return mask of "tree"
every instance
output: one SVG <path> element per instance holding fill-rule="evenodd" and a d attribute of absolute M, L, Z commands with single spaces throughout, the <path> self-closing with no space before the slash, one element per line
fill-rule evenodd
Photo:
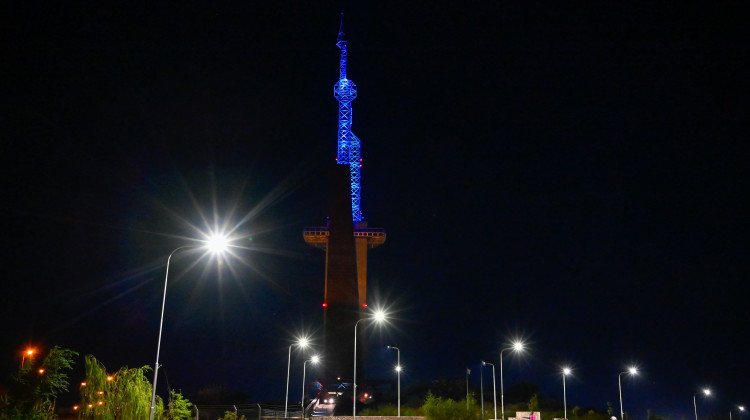
<path fill-rule="evenodd" d="M 108 374 L 106 368 L 93 355 L 86 355 L 85 360 L 85 371 L 86 375 L 85 384 L 80 387 L 80 405 L 79 418 L 95 418 L 105 420 L 148 418 L 150 413 L 152 386 L 144 374 L 151 369 L 148 365 L 140 368 L 132 368 L 122 367 L 116 373 Z M 162 399 L 157 396 L 155 407 L 155 418 L 162 419 L 163 405 Z"/>
<path fill-rule="evenodd" d="M 68 389 L 67 371 L 72 369 L 74 362 L 74 358 L 78 353 L 69 349 L 64 349 L 54 346 L 39 364 L 33 359 L 29 358 L 12 378 L 11 389 L 3 398 L 5 407 L 0 411 L 0 419 L 16 419 L 23 420 L 27 419 L 40 420 L 52 419 L 56 418 L 54 411 L 55 404 L 57 397 Z"/>
<path fill-rule="evenodd" d="M 182 396 L 180 393 L 173 390 L 170 392 L 171 396 L 171 400 L 168 405 L 167 420 L 181 420 L 190 419 L 192 412 L 190 408 L 193 405 L 190 401 Z"/>
<path fill-rule="evenodd" d="M 528 405 L 528 409 L 530 412 L 534 412 L 539 411 L 539 402 L 537 394 L 533 394 L 530 399 Z"/>

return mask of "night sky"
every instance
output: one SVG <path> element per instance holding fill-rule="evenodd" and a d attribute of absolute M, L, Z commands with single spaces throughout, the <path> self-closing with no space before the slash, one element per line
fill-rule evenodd
<path fill-rule="evenodd" d="M 349 76 L 358 86 L 352 129 L 362 141 L 362 209 L 371 226 L 386 228 L 389 240 L 369 256 L 369 304 L 390 309 L 390 326 L 370 329 L 368 376 L 388 380 L 396 357 L 385 345 L 401 347 L 404 384 L 463 375 L 468 366 L 477 385 L 480 359 L 498 363 L 498 349 L 518 337 L 527 341 L 528 352 L 503 356 L 505 388 L 524 380 L 540 385 L 540 393 L 562 399 L 560 366 L 569 362 L 575 374 L 567 380 L 567 404 L 605 409 L 607 400 L 618 406 L 617 374 L 635 362 L 643 372 L 633 379 L 622 375 L 625 410 L 642 420 L 649 408 L 659 415 L 692 416 L 692 395 L 708 385 L 716 396 L 699 402 L 700 415 L 726 414 L 736 403 L 750 404 L 748 186 L 746 14 L 739 2 L 667 4 L 631 3 L 377 2 L 354 4 L 320 1 L 139 4 L 95 1 L 84 6 L 15 2 L 4 7 L 2 150 L 4 251 L 0 306 L 3 322 L 1 384 L 18 365 L 22 347 L 58 345 L 95 356 L 111 370 L 154 364 L 166 260 L 170 252 L 215 227 L 230 229 L 241 247 L 220 263 L 190 251 L 176 255 L 171 262 L 161 358 L 170 386 L 189 395 L 212 383 L 248 393 L 252 401 L 283 400 L 288 345 L 299 333 L 321 334 L 325 253 L 304 244 L 302 228 L 322 224 L 327 214 L 327 169 L 336 153 L 338 50 L 335 45 L 341 10 L 349 43 Z M 299 399 L 302 354 L 294 352 L 291 395 Z"/>

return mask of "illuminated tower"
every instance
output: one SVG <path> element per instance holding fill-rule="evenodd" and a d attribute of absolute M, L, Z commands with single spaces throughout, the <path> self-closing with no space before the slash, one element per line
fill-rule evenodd
<path fill-rule="evenodd" d="M 336 380 L 339 376 L 344 381 L 350 381 L 352 377 L 353 332 L 355 323 L 360 319 L 362 309 L 367 307 L 367 256 L 368 250 L 384 243 L 387 237 L 383 228 L 369 228 L 361 213 L 361 168 L 362 164 L 360 140 L 352 133 L 352 102 L 357 96 L 356 84 L 347 77 L 347 43 L 343 29 L 343 14 L 336 45 L 340 50 L 339 79 L 334 86 L 334 96 L 339 104 L 338 136 L 336 164 L 331 170 L 331 197 L 329 223 L 325 226 L 306 228 L 303 233 L 305 242 L 326 251 L 324 310 L 324 320 L 326 356 L 326 374 L 329 380 Z M 358 355 L 363 357 L 364 352 L 358 350 Z M 365 365 L 358 362 L 358 366 Z"/>

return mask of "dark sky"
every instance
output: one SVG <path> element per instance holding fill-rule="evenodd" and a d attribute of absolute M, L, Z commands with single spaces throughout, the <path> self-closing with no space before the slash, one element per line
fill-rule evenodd
<path fill-rule="evenodd" d="M 371 226 L 387 228 L 388 243 L 369 254 L 370 306 L 386 305 L 392 313 L 391 325 L 372 336 L 368 373 L 386 380 L 395 357 L 377 346 L 399 345 L 407 382 L 462 376 L 468 366 L 477 384 L 480 359 L 497 362 L 498 347 L 520 336 L 530 347 L 522 356 L 505 355 L 505 385 L 526 381 L 539 384 L 541 393 L 562 399 L 559 366 L 570 362 L 575 376 L 567 380 L 568 404 L 606 408 L 606 400 L 618 404 L 617 374 L 635 362 L 643 374 L 624 382 L 625 409 L 641 419 L 649 408 L 662 414 L 692 415 L 692 394 L 709 385 L 717 396 L 700 403 L 700 412 L 726 414 L 735 403 L 750 403 L 748 309 L 748 230 L 747 61 L 745 9 L 737 2 L 667 4 L 619 3 L 383 2 L 352 5 L 330 2 L 214 2 L 166 5 L 96 2 L 84 6 L 14 3 L 4 7 L 3 228 L 6 237 L 0 310 L 3 316 L 2 378 L 13 372 L 24 345 L 61 346 L 98 357 L 109 369 L 153 365 L 166 260 L 170 252 L 215 226 L 230 226 L 244 247 L 221 264 L 187 252 L 172 259 L 161 359 L 171 386 L 189 393 L 215 382 L 249 393 L 254 400 L 283 399 L 287 350 L 293 335 L 321 328 L 325 254 L 304 244 L 300 231 L 326 217 L 326 171 L 336 152 L 337 103 L 332 94 L 338 75 L 336 36 L 342 9 L 349 42 L 349 77 L 359 85 L 352 127 L 362 142 L 363 211 Z M 295 354 L 291 390 L 299 394 L 301 355 Z"/>

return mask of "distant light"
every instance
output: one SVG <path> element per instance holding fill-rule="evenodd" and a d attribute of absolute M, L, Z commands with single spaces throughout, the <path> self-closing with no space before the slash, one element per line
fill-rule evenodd
<path fill-rule="evenodd" d="M 26 352 L 27 355 L 31 355 L 36 351 L 32 349 L 28 349 Z"/>
<path fill-rule="evenodd" d="M 102 405 L 105 403 L 103 401 L 99 401 L 98 404 L 98 405 Z"/>
<path fill-rule="evenodd" d="M 706 395 L 711 395 L 711 390 L 706 388 L 707 389 L 703 389 L 703 393 Z"/>
<path fill-rule="evenodd" d="M 43 369 L 40 369 L 38 370 L 39 374 L 43 374 L 45 371 L 45 369 L 41 368 Z"/>
<path fill-rule="evenodd" d="M 739 410 L 741 411 L 745 411 L 745 407 L 743 406 L 738 406 Z"/>
<path fill-rule="evenodd" d="M 81 386 L 85 386 L 88 384 L 85 382 L 81 382 Z"/>
<path fill-rule="evenodd" d="M 364 398 L 369 398 L 369 394 L 367 393 L 365 393 L 364 396 Z"/>
<path fill-rule="evenodd" d="M 93 404 L 88 404 L 88 408 L 92 408 L 93 406 Z"/>
<path fill-rule="evenodd" d="M 107 379 L 107 381 L 112 381 L 113 379 L 113 377 L 112 376 L 108 376 Z"/>
<path fill-rule="evenodd" d="M 320 359 L 321 358 L 317 355 L 315 355 L 309 360 L 314 364 L 315 364 L 319 363 Z"/>
<path fill-rule="evenodd" d="M 79 408 L 79 406 L 78 405 L 74 405 L 73 408 L 73 410 L 78 410 Z"/>

